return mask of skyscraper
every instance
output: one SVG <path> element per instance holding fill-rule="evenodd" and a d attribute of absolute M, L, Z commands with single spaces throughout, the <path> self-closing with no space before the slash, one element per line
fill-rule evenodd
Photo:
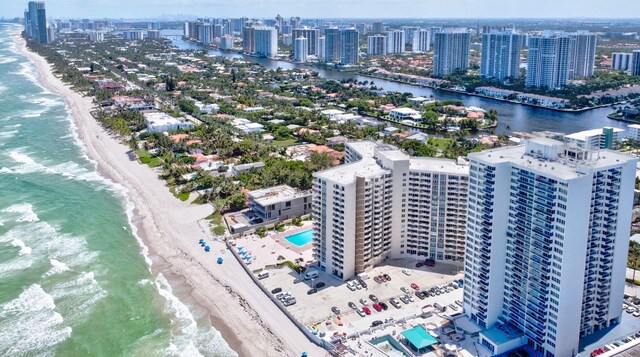
<path fill-rule="evenodd" d="M 469 167 L 453 160 L 426 158 L 413 158 L 392 146 L 366 141 L 346 144 L 345 164 L 314 174 L 313 195 L 314 241 L 314 255 L 318 261 L 320 268 L 342 279 L 348 279 L 380 263 L 387 258 L 428 258 L 460 264 L 463 259 L 466 216 L 466 196 Z"/>
<path fill-rule="evenodd" d="M 530 37 L 528 45 L 528 65 L 526 79 L 526 85 L 532 87 L 541 87 L 553 89 L 565 86 L 569 78 L 569 64 L 571 56 L 570 50 L 571 40 L 568 34 L 561 32 L 546 32 L 540 36 Z"/>
<path fill-rule="evenodd" d="M 322 37 L 319 37 L 318 46 L 318 52 L 317 56 L 319 60 L 324 60 L 326 56 L 325 54 L 326 48 L 326 39 L 324 36 L 320 36 Z"/>
<path fill-rule="evenodd" d="M 435 34 L 434 55 L 433 61 L 434 65 L 434 76 L 443 76 L 460 70 L 465 71 L 468 69 L 470 56 L 470 35 L 465 30 L 445 29 L 443 32 Z"/>
<path fill-rule="evenodd" d="M 632 54 L 630 71 L 631 75 L 636 76 L 640 76 L 640 50 L 634 50 Z"/>
<path fill-rule="evenodd" d="M 277 30 L 273 27 L 259 27 L 255 29 L 255 54 L 259 56 L 270 57 L 274 57 L 278 55 L 278 37 Z"/>
<path fill-rule="evenodd" d="M 492 78 L 499 81 L 503 81 L 508 77 L 514 78 L 519 76 L 520 54 L 524 40 L 524 36 L 512 30 L 503 32 L 493 31 L 482 35 L 481 76 L 487 78 Z"/>
<path fill-rule="evenodd" d="M 249 54 L 253 54 L 255 51 L 255 28 L 253 27 L 245 27 L 243 30 L 243 49 L 244 53 Z"/>
<path fill-rule="evenodd" d="M 611 69 L 622 71 L 626 71 L 630 69 L 631 67 L 632 57 L 632 53 L 612 53 L 612 62 Z"/>
<path fill-rule="evenodd" d="M 405 49 L 405 32 L 402 30 L 394 30 L 387 33 L 388 42 L 387 49 L 389 54 L 396 54 L 403 53 Z"/>
<path fill-rule="evenodd" d="M 325 31 L 325 55 L 324 60 L 327 62 L 340 62 L 342 57 L 341 34 L 339 28 L 327 28 Z"/>
<path fill-rule="evenodd" d="M 306 62 L 309 54 L 308 51 L 309 47 L 308 43 L 308 39 L 303 37 L 299 37 L 294 40 L 294 52 L 294 58 L 295 62 Z"/>
<path fill-rule="evenodd" d="M 291 31 L 292 37 L 294 40 L 298 38 L 303 37 L 307 39 L 307 44 L 308 48 L 307 50 L 309 55 L 318 55 L 319 40 L 320 34 L 320 30 L 316 28 L 302 27 L 304 28 L 296 28 Z"/>
<path fill-rule="evenodd" d="M 42 1 L 30 1 L 28 4 L 28 9 L 25 13 L 25 29 L 27 36 L 41 44 L 45 44 L 49 42 L 48 37 L 46 14 L 45 7 L 45 3 Z"/>
<path fill-rule="evenodd" d="M 592 76 L 594 71 L 595 61 L 595 54 L 597 42 L 597 38 L 595 34 L 591 34 L 587 31 L 579 31 L 570 35 L 572 40 L 571 45 L 570 77 L 571 78 L 583 78 Z"/>
<path fill-rule="evenodd" d="M 375 34 L 377 35 L 372 35 L 367 37 L 367 54 L 371 56 L 382 56 L 387 55 L 388 51 L 387 50 L 387 36 L 379 34 Z"/>
<path fill-rule="evenodd" d="M 341 59 L 340 63 L 344 65 L 351 65 L 359 63 L 359 34 L 355 28 L 348 28 L 340 31 L 341 35 Z"/>
<path fill-rule="evenodd" d="M 592 151 L 569 146 L 561 142 L 544 138 L 535 138 L 520 146 L 490 150 L 470 154 L 470 174 L 465 268 L 464 311 L 470 319 L 486 330 L 480 333 L 480 344 L 496 355 L 526 342 L 542 356 L 574 356 L 578 351 L 580 338 L 619 322 L 621 317 L 637 158 L 609 150 Z M 506 339 L 496 338 L 495 331 L 511 331 Z"/>
<path fill-rule="evenodd" d="M 429 30 L 424 29 L 420 29 L 414 32 L 413 41 L 413 52 L 428 52 L 431 47 L 431 35 Z"/>
<path fill-rule="evenodd" d="M 372 32 L 375 34 L 379 34 L 383 32 L 384 32 L 384 27 L 383 22 L 373 22 L 372 25 Z"/>

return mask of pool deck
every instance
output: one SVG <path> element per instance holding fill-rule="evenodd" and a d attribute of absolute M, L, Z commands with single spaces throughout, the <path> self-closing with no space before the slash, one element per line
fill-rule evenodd
<path fill-rule="evenodd" d="M 297 259 L 302 258 L 305 262 L 309 262 L 313 260 L 312 247 L 311 243 L 301 246 L 297 246 L 284 239 L 288 236 L 312 229 L 312 222 L 304 222 L 304 225 L 300 227 L 294 226 L 287 226 L 284 232 L 275 232 L 273 231 L 267 232 L 267 237 L 261 238 L 255 234 L 246 234 L 234 240 L 235 247 L 241 247 L 250 254 L 253 258 L 249 264 L 252 270 L 257 270 L 269 265 L 275 265 L 280 263 L 277 258 L 282 255 L 286 260 L 293 262 Z"/>

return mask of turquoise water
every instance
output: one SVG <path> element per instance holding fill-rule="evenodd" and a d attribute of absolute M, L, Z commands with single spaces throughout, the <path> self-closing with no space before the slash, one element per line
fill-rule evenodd
<path fill-rule="evenodd" d="M 17 26 L 0 24 L 0 356 L 219 356 L 234 355 L 218 332 L 201 317 L 194 317 L 188 308 L 173 296 L 169 285 L 162 275 L 152 275 L 143 248 L 130 225 L 130 213 L 133 208 L 126 198 L 126 190 L 99 175 L 94 164 L 86 157 L 62 98 L 45 90 L 38 84 L 33 65 L 17 51 L 11 35 L 20 30 Z"/>
<path fill-rule="evenodd" d="M 313 240 L 313 230 L 309 230 L 301 232 L 285 237 L 286 240 L 295 245 L 299 247 L 311 243 Z"/>

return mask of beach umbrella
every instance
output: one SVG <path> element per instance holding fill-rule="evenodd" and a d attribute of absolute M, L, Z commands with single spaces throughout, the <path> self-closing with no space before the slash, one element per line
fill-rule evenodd
<path fill-rule="evenodd" d="M 238 251 L 242 251 L 244 247 L 237 247 Z"/>
<path fill-rule="evenodd" d="M 210 246 L 207 246 L 203 249 L 207 252 L 211 251 L 210 250 Z"/>
<path fill-rule="evenodd" d="M 200 239 L 199 242 L 201 244 L 205 241 L 202 239 Z"/>
<path fill-rule="evenodd" d="M 218 257 L 217 262 L 218 264 L 222 264 L 223 263 L 223 259 L 222 257 Z"/>
<path fill-rule="evenodd" d="M 247 256 L 245 259 L 248 261 L 249 261 L 253 258 L 251 256 Z"/>
<path fill-rule="evenodd" d="M 245 251 L 240 252 L 239 254 L 244 256 L 245 255 L 248 253 Z"/>
<path fill-rule="evenodd" d="M 206 244 L 206 243 L 204 240 L 202 243 L 201 241 L 201 246 L 203 246 L 203 248 Z"/>

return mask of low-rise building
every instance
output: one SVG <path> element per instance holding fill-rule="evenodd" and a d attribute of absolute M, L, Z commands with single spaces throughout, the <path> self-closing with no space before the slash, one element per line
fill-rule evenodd
<path fill-rule="evenodd" d="M 241 174 L 252 170 L 253 169 L 260 169 L 264 167 L 264 163 L 260 161 L 256 162 L 250 163 L 245 164 L 237 165 L 234 165 L 231 170 L 234 176 L 240 175 Z"/>
<path fill-rule="evenodd" d="M 570 145 L 589 150 L 596 149 L 611 149 L 616 147 L 618 142 L 621 138 L 624 131 L 623 129 L 608 127 L 602 128 L 583 131 L 567 135 L 564 136 L 564 140 Z"/>
<path fill-rule="evenodd" d="M 190 129 L 194 128 L 194 124 L 188 121 L 183 117 L 175 118 L 165 113 L 159 112 L 155 112 L 151 113 L 145 113 L 144 118 L 147 125 L 147 132 L 165 132 L 175 130 L 186 129 Z"/>
<path fill-rule="evenodd" d="M 310 191 L 301 191 L 286 185 L 277 186 L 248 192 L 248 198 L 249 206 L 255 214 L 264 221 L 281 221 L 291 219 L 309 214 L 311 211 L 312 196 Z"/>
<path fill-rule="evenodd" d="M 420 112 L 416 110 L 409 108 L 395 108 L 397 109 L 392 109 L 389 114 L 392 119 L 399 120 L 420 120 L 421 118 Z"/>
<path fill-rule="evenodd" d="M 251 134 L 260 133 L 264 131 L 264 126 L 261 124 L 253 122 L 247 119 L 239 118 L 233 120 L 231 124 L 237 129 L 241 131 L 246 134 Z"/>

